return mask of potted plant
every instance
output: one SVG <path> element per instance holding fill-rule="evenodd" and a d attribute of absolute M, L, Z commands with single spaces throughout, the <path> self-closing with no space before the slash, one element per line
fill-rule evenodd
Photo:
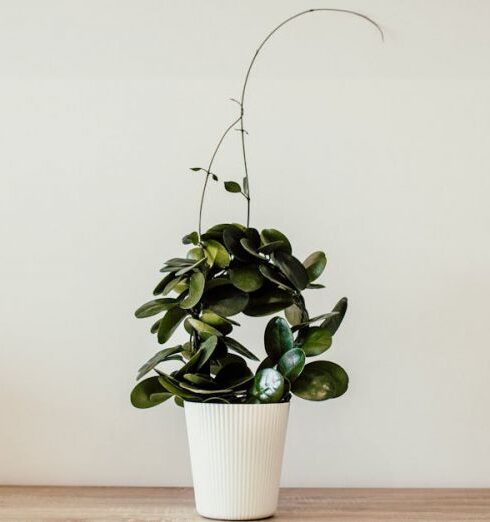
<path fill-rule="evenodd" d="M 185 409 L 197 509 L 205 517 L 224 519 L 256 519 L 270 516 L 276 511 L 281 467 L 290 400 L 293 396 L 312 401 L 322 401 L 339 397 L 347 391 L 348 375 L 337 363 L 320 359 L 307 362 L 328 350 L 347 310 L 347 298 L 340 299 L 333 310 L 315 317 L 309 316 L 303 291 L 325 288 L 317 282 L 327 263 L 325 253 L 317 250 L 300 262 L 285 234 L 273 228 L 258 230 L 250 226 L 250 189 L 245 147 L 244 108 L 247 83 L 258 53 L 273 34 L 285 24 L 305 14 L 321 11 L 330 11 L 353 14 L 370 22 L 382 33 L 378 25 L 363 14 L 341 9 L 311 9 L 288 18 L 267 35 L 257 50 L 247 70 L 239 104 L 239 116 L 227 128 L 220 138 L 207 166 L 190 169 L 204 174 L 204 185 L 199 208 L 198 229 L 182 238 L 189 251 L 183 256 L 169 259 L 160 270 L 165 274 L 153 291 L 154 299 L 142 305 L 134 314 L 139 318 L 158 317 L 150 329 L 160 344 L 167 344 L 181 323 L 188 334 L 188 342 L 163 348 L 140 368 L 137 377 L 138 382 L 131 394 L 131 403 L 138 408 L 151 408 L 172 399 Z M 245 197 L 247 207 L 247 225 L 235 223 L 218 224 L 202 232 L 202 215 L 205 193 L 209 180 L 219 181 L 212 168 L 215 157 L 228 133 L 238 125 L 240 131 L 244 165 L 244 182 L 224 181 L 225 190 Z M 235 337 L 239 313 L 249 317 L 272 316 L 264 331 L 264 347 L 267 355 L 253 371 L 248 362 L 260 362 L 255 354 Z M 165 362 L 181 363 L 177 370 L 165 372 Z"/>

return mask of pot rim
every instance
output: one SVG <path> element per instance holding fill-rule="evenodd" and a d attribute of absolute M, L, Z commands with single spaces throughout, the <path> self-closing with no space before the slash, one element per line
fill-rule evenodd
<path fill-rule="evenodd" d="M 184 407 L 188 405 L 193 405 L 219 407 L 267 407 L 278 406 L 282 407 L 290 405 L 290 401 L 286 402 L 272 403 L 250 404 L 244 403 L 234 403 L 204 402 L 190 401 L 184 400 Z"/>

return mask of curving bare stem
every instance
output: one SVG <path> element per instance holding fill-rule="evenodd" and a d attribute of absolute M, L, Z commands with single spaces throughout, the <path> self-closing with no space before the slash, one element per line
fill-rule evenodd
<path fill-rule="evenodd" d="M 249 227 L 250 221 L 250 188 L 249 177 L 246 153 L 244 121 L 244 106 L 246 91 L 251 72 L 258 55 L 264 46 L 273 35 L 286 24 L 304 15 L 317 12 L 333 12 L 353 15 L 365 20 L 374 26 L 378 31 L 383 42 L 384 40 L 384 34 L 380 26 L 372 19 L 366 15 L 353 10 L 330 8 L 316 8 L 303 11 L 288 18 L 275 27 L 262 41 L 254 54 L 246 72 L 239 103 L 240 107 L 240 115 L 238 119 L 229 126 L 220 140 L 217 147 L 214 152 L 208 169 L 201 199 L 199 219 L 199 234 L 201 234 L 201 220 L 204 195 L 210 173 L 209 171 L 216 155 L 226 134 L 238 123 L 240 124 L 242 151 L 247 189 L 245 196 L 247 201 L 247 227 Z"/>

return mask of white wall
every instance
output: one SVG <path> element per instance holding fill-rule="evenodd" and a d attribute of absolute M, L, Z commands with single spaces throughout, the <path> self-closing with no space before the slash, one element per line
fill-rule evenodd
<path fill-rule="evenodd" d="M 237 107 L 227 99 L 239 95 L 244 70 L 259 40 L 278 22 L 297 11 L 326 5 L 358 9 L 376 18 L 386 31 L 384 46 L 368 24 L 344 15 L 322 14 L 301 18 L 278 34 L 261 56 L 249 86 L 247 120 L 254 227 L 278 227 L 292 237 L 299 258 L 318 248 L 328 252 L 327 290 L 307 297 L 312 313 L 328 311 L 338 298 L 348 295 L 352 307 L 327 357 L 343 365 L 351 375 L 351 390 L 341 399 L 319 404 L 294 400 L 284 466 L 285 486 L 490 486 L 489 404 L 490 186 L 490 3 L 483 1 L 291 1 L 109 1 L 3 0 L 0 4 L 0 373 L 0 483 L 26 484 L 186 485 L 190 479 L 183 411 L 169 404 L 145 412 L 131 408 L 128 398 L 137 367 L 159 348 L 144 322 L 134 319 L 132 311 L 149 297 L 163 260 L 185 252 L 179 238 L 195 228 L 201 179 L 187 168 L 205 164 L 222 128 L 235 117 Z M 213 185 L 205 213 L 205 224 L 245 218 L 242 200 Z M 227 144 L 215 167 L 224 179 L 242 178 L 237 132 Z M 261 354 L 264 322 L 246 319 L 239 338 Z"/>

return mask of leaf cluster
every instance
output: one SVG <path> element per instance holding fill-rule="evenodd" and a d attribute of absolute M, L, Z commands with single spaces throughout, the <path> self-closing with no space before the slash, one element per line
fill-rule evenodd
<path fill-rule="evenodd" d="M 305 399 L 317 401 L 338 397 L 347 390 L 348 378 L 344 370 L 333 362 L 317 361 L 306 364 L 306 358 L 320 355 L 331 346 L 333 336 L 340 325 L 347 309 L 347 298 L 341 299 L 331 312 L 310 319 L 302 292 L 307 289 L 325 288 L 315 282 L 325 269 L 327 256 L 322 252 L 314 252 L 302 262 L 293 255 L 291 243 L 283 233 L 274 229 L 257 230 L 238 224 L 222 224 L 212 227 L 200 236 L 196 231 L 184 236 L 183 243 L 191 246 L 185 257 L 168 259 L 160 270 L 164 275 L 153 291 L 154 298 L 137 309 L 135 314 L 137 318 L 158 317 L 150 329 L 161 345 L 167 343 L 182 323 L 188 335 L 188 342 L 160 350 L 140 368 L 137 377 L 139 381 L 131 393 L 132 404 L 139 408 L 153 407 L 173 397 L 178 406 L 184 401 L 238 403 L 268 403 L 289 401 L 292 394 Z M 234 318 L 239 314 L 255 317 L 271 315 L 284 311 L 285 318 L 273 317 L 265 328 L 264 341 L 267 357 L 259 364 L 256 373 L 249 368 L 249 361 L 259 361 L 255 354 L 235 338 L 234 330 L 241 325 Z M 177 370 L 164 372 L 161 366 L 170 361 L 181 363 Z"/>

